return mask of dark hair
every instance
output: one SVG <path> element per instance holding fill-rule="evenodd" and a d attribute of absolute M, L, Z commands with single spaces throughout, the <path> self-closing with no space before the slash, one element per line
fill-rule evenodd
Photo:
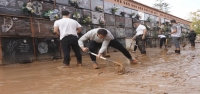
<path fill-rule="evenodd" d="M 63 17 L 64 16 L 67 16 L 71 13 L 69 11 L 65 10 L 63 11 L 62 12 Z"/>
<path fill-rule="evenodd" d="M 97 32 L 97 34 L 105 36 L 107 35 L 107 30 L 103 29 L 99 29 Z"/>
<path fill-rule="evenodd" d="M 176 20 L 171 20 L 170 19 L 171 23 L 176 23 Z"/>

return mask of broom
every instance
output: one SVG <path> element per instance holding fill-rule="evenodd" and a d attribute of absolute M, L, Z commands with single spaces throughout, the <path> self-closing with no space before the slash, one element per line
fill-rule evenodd
<path fill-rule="evenodd" d="M 120 74 L 120 75 L 125 73 L 125 69 L 123 65 L 121 63 L 114 61 L 111 60 L 101 56 L 100 58 L 109 62 L 110 62 L 114 63 L 115 67 L 116 71 L 117 69 L 118 74 Z M 96 56 L 98 55 L 89 51 L 87 52 L 95 56 Z"/>

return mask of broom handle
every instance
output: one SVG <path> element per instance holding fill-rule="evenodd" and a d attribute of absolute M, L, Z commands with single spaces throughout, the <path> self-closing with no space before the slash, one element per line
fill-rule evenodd
<path fill-rule="evenodd" d="M 106 58 L 101 56 L 100 58 L 109 62 L 111 62 L 117 64 L 121 66 L 123 66 L 123 65 L 119 63 Z M 89 51 L 87 52 L 97 57 L 98 55 Z"/>
<path fill-rule="evenodd" d="M 89 53 L 97 57 L 98 55 L 89 51 L 88 53 Z M 106 58 L 101 56 L 100 58 L 104 60 L 108 60 Z"/>

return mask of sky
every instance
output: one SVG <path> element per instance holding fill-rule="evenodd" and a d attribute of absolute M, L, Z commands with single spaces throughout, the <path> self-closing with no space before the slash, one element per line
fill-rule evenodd
<path fill-rule="evenodd" d="M 200 10 L 200 0 L 163 0 L 168 3 L 169 3 L 171 7 L 170 10 L 170 14 L 171 14 L 173 15 L 187 20 L 189 16 L 190 11 L 191 12 L 194 12 L 198 10 L 199 8 Z M 133 0 L 138 2 L 144 4 L 148 6 L 153 7 L 153 3 L 154 4 L 156 0 Z"/>

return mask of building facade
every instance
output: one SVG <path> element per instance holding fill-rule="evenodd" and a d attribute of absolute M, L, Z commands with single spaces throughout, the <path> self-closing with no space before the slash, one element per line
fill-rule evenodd
<path fill-rule="evenodd" d="M 170 28 L 169 20 L 174 19 L 182 26 L 183 33 L 187 33 L 189 30 L 189 26 L 190 22 L 172 15 L 165 13 L 153 8 L 134 1 L 128 0 L 9 0 L 0 1 L 0 41 L 1 45 L 0 50 L 0 64 L 4 64 L 21 63 L 31 62 L 36 60 L 57 58 L 62 56 L 60 46 L 60 42 L 58 36 L 54 35 L 52 32 L 53 25 L 55 20 L 62 18 L 61 11 L 66 10 L 71 11 L 71 18 L 78 21 L 82 25 L 83 33 L 84 34 L 89 30 L 100 26 L 105 28 L 111 31 L 115 38 L 125 46 L 130 46 L 130 40 L 136 32 L 133 24 L 136 19 L 141 20 L 144 25 L 148 28 L 148 35 L 151 39 L 147 43 L 147 47 L 156 47 L 158 44 L 158 37 L 157 39 L 158 31 L 158 27 L 163 26 L 163 34 L 170 32 L 169 28 Z M 85 42 L 85 45 L 88 45 L 88 42 Z M 184 35 L 182 39 L 184 41 Z"/>

